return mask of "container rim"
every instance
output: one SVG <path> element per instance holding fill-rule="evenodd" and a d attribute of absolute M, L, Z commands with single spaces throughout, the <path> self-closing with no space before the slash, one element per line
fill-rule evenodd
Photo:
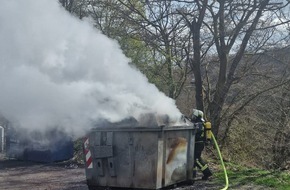
<path fill-rule="evenodd" d="M 101 131 L 105 132 L 112 131 L 119 131 L 123 132 L 134 131 L 152 131 L 156 132 L 167 131 L 188 130 L 192 130 L 196 129 L 196 127 L 192 125 L 173 126 L 166 126 L 164 125 L 156 127 L 146 127 L 138 126 L 134 127 L 130 126 L 117 126 L 117 125 L 114 127 L 95 127 L 91 128 L 90 132 L 91 131 Z"/>

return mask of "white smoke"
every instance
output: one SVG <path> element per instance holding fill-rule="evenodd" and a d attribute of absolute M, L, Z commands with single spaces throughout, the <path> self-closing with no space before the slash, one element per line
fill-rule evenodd
<path fill-rule="evenodd" d="M 23 127 L 37 129 L 59 126 L 65 127 L 69 131 L 78 131 L 92 127 L 90 123 L 101 118 L 116 121 L 132 116 L 137 118 L 141 113 L 154 112 L 158 114 L 167 114 L 172 118 L 180 117 L 180 113 L 173 100 L 167 97 L 153 85 L 137 70 L 128 65 L 129 59 L 124 56 L 117 43 L 113 40 L 108 38 L 95 29 L 90 23 L 73 17 L 62 8 L 56 0 L 9 0 L 1 2 L 0 10 L 0 112 L 9 120 Z"/>

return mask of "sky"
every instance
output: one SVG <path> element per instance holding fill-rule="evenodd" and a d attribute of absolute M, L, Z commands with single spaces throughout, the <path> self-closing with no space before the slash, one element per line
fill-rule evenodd
<path fill-rule="evenodd" d="M 85 20 L 80 20 L 71 15 L 60 6 L 57 0 L 11 0 L 1 2 L 0 11 L 0 113 L 16 127 L 41 130 L 61 126 L 67 131 L 79 136 L 92 127 L 92 123 L 101 119 L 106 119 L 115 122 L 131 116 L 137 119 L 145 113 L 168 114 L 172 119 L 180 117 L 181 113 L 177 108 L 174 101 L 158 90 L 154 85 L 149 83 L 146 77 L 139 71 L 128 64 L 130 60 L 123 54 L 117 42 L 107 37 L 94 28 L 90 22 Z"/>

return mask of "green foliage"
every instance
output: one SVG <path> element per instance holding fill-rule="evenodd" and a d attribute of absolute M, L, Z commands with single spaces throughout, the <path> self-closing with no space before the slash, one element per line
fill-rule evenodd
<path fill-rule="evenodd" d="M 263 186 L 277 190 L 289 190 L 290 188 L 290 173 L 285 171 L 276 171 L 264 170 L 256 168 L 249 168 L 242 166 L 230 163 L 227 163 L 226 166 L 230 184 L 230 187 L 234 188 L 250 184 Z M 224 175 L 223 171 L 220 171 L 214 174 L 218 182 L 220 182 L 220 183 L 224 181 Z"/>
<path fill-rule="evenodd" d="M 84 139 L 80 138 L 74 141 L 74 156 L 72 160 L 78 163 L 79 164 L 84 164 L 84 160 L 83 147 L 83 140 Z"/>
<path fill-rule="evenodd" d="M 83 140 L 84 139 L 78 139 L 74 141 L 74 151 L 75 153 L 80 152 L 82 152 Z"/>

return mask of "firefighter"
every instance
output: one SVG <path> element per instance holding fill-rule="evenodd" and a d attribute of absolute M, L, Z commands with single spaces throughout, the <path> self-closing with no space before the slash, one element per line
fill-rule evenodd
<path fill-rule="evenodd" d="M 193 112 L 191 120 L 194 124 L 194 125 L 198 127 L 196 135 L 195 143 L 194 156 L 193 176 L 194 178 L 196 177 L 197 169 L 197 168 L 201 170 L 203 174 L 202 180 L 208 180 L 209 177 L 212 176 L 212 173 L 209 168 L 207 164 L 202 160 L 201 155 L 203 150 L 205 146 L 205 144 L 208 139 L 206 136 L 206 132 L 205 127 L 207 123 L 207 126 L 209 122 L 206 123 L 203 117 L 203 112 L 199 110 L 195 109 L 193 109 Z"/>

